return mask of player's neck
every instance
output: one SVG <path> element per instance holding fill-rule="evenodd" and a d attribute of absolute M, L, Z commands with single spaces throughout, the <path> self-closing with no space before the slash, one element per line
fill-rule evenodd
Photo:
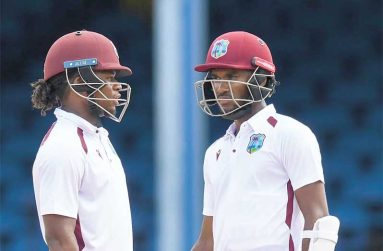
<path fill-rule="evenodd" d="M 101 121 L 99 116 L 91 112 L 89 108 L 89 101 L 86 99 L 80 96 L 72 91 L 68 93 L 66 97 L 61 101 L 61 109 L 68 112 L 72 113 L 84 119 L 93 125 L 97 127 L 98 127 L 102 126 Z M 84 96 L 88 94 L 85 93 L 80 93 Z"/>
<path fill-rule="evenodd" d="M 263 100 L 262 102 L 256 103 L 253 104 L 251 108 L 251 112 L 247 113 L 242 117 L 234 121 L 236 126 L 236 132 L 235 134 L 236 136 L 239 131 L 240 127 L 241 126 L 243 122 L 247 121 L 249 119 L 264 108 L 265 106 L 266 108 L 266 104 Z"/>
<path fill-rule="evenodd" d="M 102 125 L 99 117 L 96 116 L 92 114 L 88 111 L 83 111 L 80 109 L 76 109 L 75 107 L 67 106 L 64 103 L 61 107 L 62 110 L 72 113 L 84 119 L 93 125 L 97 127 L 101 127 Z"/>

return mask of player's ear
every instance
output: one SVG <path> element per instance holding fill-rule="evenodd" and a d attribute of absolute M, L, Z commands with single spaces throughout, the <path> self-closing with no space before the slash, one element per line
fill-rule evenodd
<path fill-rule="evenodd" d="M 78 75 L 77 74 L 70 79 L 71 83 L 78 84 L 79 83 L 83 83 L 83 82 L 82 78 Z"/>
<path fill-rule="evenodd" d="M 72 89 L 77 92 L 81 94 L 82 95 L 87 96 L 89 91 L 90 93 L 91 91 L 91 90 L 89 86 L 85 84 L 82 84 L 80 83 L 84 83 L 84 81 L 80 75 L 79 74 L 75 74 L 70 77 L 69 78 L 69 85 L 72 86 L 68 89 Z M 82 85 L 76 85 L 79 84 L 80 84 Z"/>
<path fill-rule="evenodd" d="M 261 76 L 255 76 L 256 79 L 258 84 L 260 85 L 258 86 L 266 87 L 267 87 L 267 86 L 269 82 L 269 77 Z"/>

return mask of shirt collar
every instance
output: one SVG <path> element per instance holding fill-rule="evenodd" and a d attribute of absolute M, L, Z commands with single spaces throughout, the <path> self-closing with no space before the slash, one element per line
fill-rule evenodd
<path fill-rule="evenodd" d="M 247 121 L 245 123 L 249 124 L 253 129 L 261 122 L 266 120 L 271 116 L 276 114 L 276 112 L 275 108 L 273 104 L 269 104 L 261 110 L 255 114 Z"/>
<path fill-rule="evenodd" d="M 108 136 L 108 132 L 105 128 L 101 127 L 96 127 L 86 120 L 73 113 L 68 112 L 63 110 L 59 108 L 56 108 L 54 112 L 54 113 L 58 120 L 63 119 L 68 120 L 75 124 L 80 128 L 89 132 L 94 133 L 100 133 L 104 135 Z"/>
<path fill-rule="evenodd" d="M 235 123 L 233 122 L 226 131 L 226 136 L 230 136 L 235 137 L 235 136 L 237 129 Z"/>

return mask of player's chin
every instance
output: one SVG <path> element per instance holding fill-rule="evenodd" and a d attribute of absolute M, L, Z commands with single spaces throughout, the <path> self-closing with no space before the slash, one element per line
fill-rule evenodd
<path fill-rule="evenodd" d="M 235 109 L 239 107 L 233 102 L 231 101 L 219 101 L 221 109 L 225 112 L 229 112 L 234 110 Z"/>
<path fill-rule="evenodd" d="M 106 110 L 111 114 L 114 116 L 116 115 L 117 110 L 115 105 L 111 105 L 107 107 Z"/>

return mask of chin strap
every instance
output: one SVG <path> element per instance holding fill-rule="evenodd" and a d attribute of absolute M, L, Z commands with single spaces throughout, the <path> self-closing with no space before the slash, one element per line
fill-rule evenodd
<path fill-rule="evenodd" d="M 314 225 L 313 230 L 307 230 L 303 231 L 302 237 L 303 239 L 308 238 L 310 239 L 309 251 L 334 251 L 338 238 L 338 234 L 340 223 L 338 218 L 334 216 L 327 216 L 320 218 L 316 221 Z"/>

